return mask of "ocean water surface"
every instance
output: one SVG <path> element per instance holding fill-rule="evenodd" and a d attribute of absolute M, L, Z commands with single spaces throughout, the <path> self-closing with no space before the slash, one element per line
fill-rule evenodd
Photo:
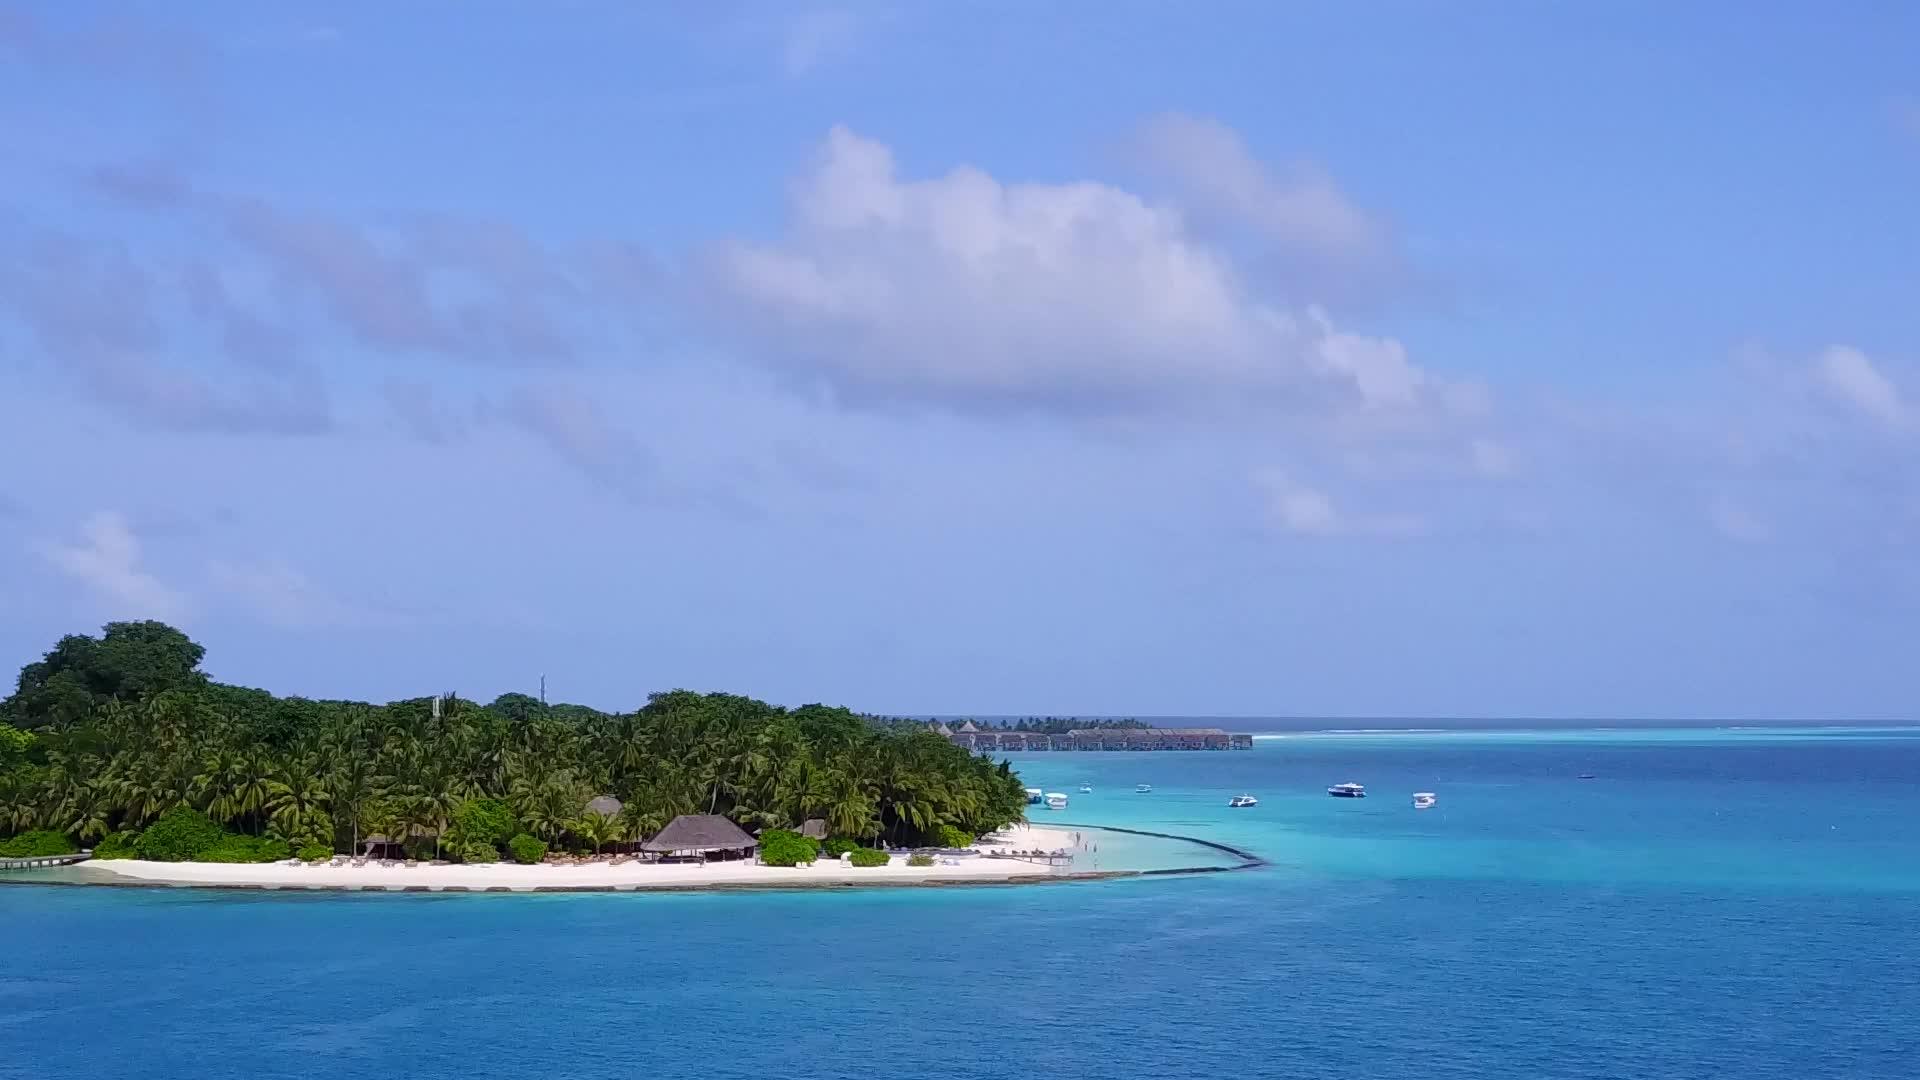
<path fill-rule="evenodd" d="M 811 1077 L 1492 1077 L 1915 1077 L 1920 1061 L 1920 729 L 1775 729 L 1278 734 L 1241 753 L 1015 755 L 1030 783 L 1071 795 L 1070 808 L 1034 819 L 1170 831 L 1236 844 L 1272 860 L 1257 871 L 1042 887 L 697 895 L 273 895 L 15 885 L 0 889 L 0 1077 L 288 1078 Z M 1107 865 L 1192 863 L 1194 848 L 1103 832 L 1098 859 Z M 1372 798 L 1331 800 L 1326 784 L 1363 781 Z M 1416 789 L 1440 794 L 1432 811 L 1408 805 Z M 1229 811 L 1225 800 L 1246 791 L 1260 807 Z"/>

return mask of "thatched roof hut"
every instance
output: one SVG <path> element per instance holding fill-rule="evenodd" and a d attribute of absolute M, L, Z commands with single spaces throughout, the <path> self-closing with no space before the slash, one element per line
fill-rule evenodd
<path fill-rule="evenodd" d="M 618 817 L 622 811 L 623 805 L 618 799 L 610 795 L 601 795 L 591 800 L 586 804 L 585 811 L 609 819 Z"/>
<path fill-rule="evenodd" d="M 803 822 L 798 830 L 801 836 L 817 840 L 825 840 L 828 835 L 827 824 L 823 818 L 811 818 Z"/>
<path fill-rule="evenodd" d="M 698 854 L 721 853 L 747 853 L 756 846 L 756 841 L 731 820 L 717 815 L 683 815 L 673 819 L 666 827 L 642 845 L 643 850 L 650 852 Z"/>

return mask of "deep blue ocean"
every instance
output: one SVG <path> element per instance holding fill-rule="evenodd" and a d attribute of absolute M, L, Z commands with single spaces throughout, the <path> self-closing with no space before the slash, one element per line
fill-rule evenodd
<path fill-rule="evenodd" d="M 1017 755 L 1030 783 L 1071 794 L 1072 806 L 1034 819 L 1162 829 L 1237 843 L 1273 860 L 1259 871 L 1040 887 L 702 895 L 280 895 L 0 886 L 0 1076 L 203 1080 L 295 1078 L 884 1077 L 1159 1077 L 1912 1078 L 1920 1067 L 1920 728 L 1300 734 L 1261 739 L 1252 753 Z M 1191 849 L 1103 834 L 1100 859 L 1174 865 Z M 1366 801 L 1330 800 L 1324 787 L 1351 779 L 1368 785 Z M 1408 805 L 1416 789 L 1439 793 L 1432 811 Z M 1262 800 L 1252 811 L 1225 808 L 1243 790 Z"/>

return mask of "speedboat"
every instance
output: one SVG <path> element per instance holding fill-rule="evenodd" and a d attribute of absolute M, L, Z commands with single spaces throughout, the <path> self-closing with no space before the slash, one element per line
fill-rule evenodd
<path fill-rule="evenodd" d="M 1068 797 L 1065 793 L 1053 792 L 1045 794 L 1045 804 L 1048 810 L 1065 810 L 1068 806 Z"/>
<path fill-rule="evenodd" d="M 1090 794 L 1093 790 L 1090 784 L 1083 783 L 1079 788 L 1079 792 L 1083 794 Z"/>
<path fill-rule="evenodd" d="M 1151 793 L 1153 789 L 1151 784 L 1141 783 L 1142 784 L 1137 784 L 1135 789 L 1136 793 Z"/>
<path fill-rule="evenodd" d="M 1419 792 L 1412 795 L 1412 803 L 1415 808 L 1426 809 L 1437 804 L 1437 796 L 1432 792 Z"/>
<path fill-rule="evenodd" d="M 1228 806 L 1231 808 L 1249 808 L 1258 806 L 1258 800 L 1253 795 L 1243 795 L 1231 797 Z"/>
<path fill-rule="evenodd" d="M 1363 784 L 1348 782 L 1330 786 L 1327 791 L 1330 796 L 1341 798 L 1364 798 L 1366 794 Z"/>

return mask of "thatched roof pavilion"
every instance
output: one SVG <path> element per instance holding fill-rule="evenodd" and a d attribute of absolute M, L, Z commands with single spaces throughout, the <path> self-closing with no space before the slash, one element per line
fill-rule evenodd
<path fill-rule="evenodd" d="M 742 856 L 756 848 L 756 841 L 736 824 L 725 817 L 714 815 L 683 815 L 673 819 L 666 827 L 642 845 L 643 850 L 655 853 Z"/>
<path fill-rule="evenodd" d="M 823 818 L 810 818 L 803 822 L 798 830 L 801 836 L 817 840 L 825 840 L 828 834 L 827 825 Z"/>
<path fill-rule="evenodd" d="M 623 803 L 612 795 L 601 795 L 591 800 L 586 804 L 585 811 L 602 817 L 611 819 L 619 816 L 623 809 Z"/>

